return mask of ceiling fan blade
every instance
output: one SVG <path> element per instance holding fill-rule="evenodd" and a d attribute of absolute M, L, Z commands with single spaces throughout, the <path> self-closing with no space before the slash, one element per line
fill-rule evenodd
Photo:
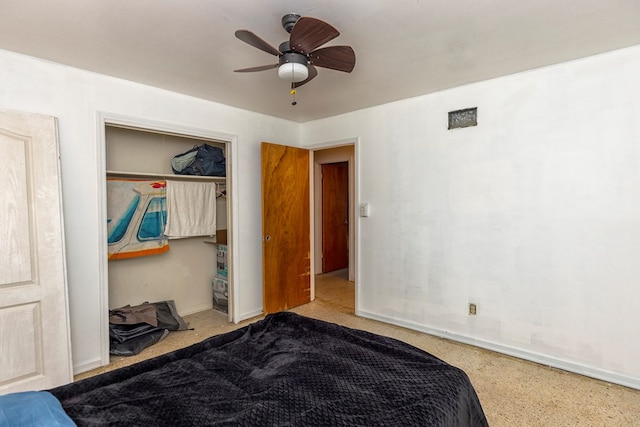
<path fill-rule="evenodd" d="M 309 65 L 307 66 L 308 70 L 308 75 L 307 79 L 304 80 L 299 82 L 293 82 L 291 86 L 293 90 L 294 89 L 307 83 L 317 76 L 318 74 L 317 70 L 313 65 Z"/>
<path fill-rule="evenodd" d="M 340 34 L 338 30 L 326 22 L 314 18 L 306 17 L 300 17 L 291 31 L 290 40 L 290 48 L 299 53 L 308 54 L 318 47 L 337 37 Z"/>
<path fill-rule="evenodd" d="M 309 61 L 315 66 L 332 69 L 349 73 L 354 69 L 356 60 L 354 50 L 349 46 L 329 46 L 331 47 L 322 48 L 314 51 L 309 54 Z"/>
<path fill-rule="evenodd" d="M 235 36 L 242 41 L 254 47 L 263 51 L 277 56 L 281 55 L 280 51 L 268 43 L 252 32 L 247 30 L 238 30 L 235 32 Z"/>
<path fill-rule="evenodd" d="M 234 70 L 234 72 L 252 72 L 263 71 L 273 69 L 278 67 L 278 64 L 273 64 L 269 65 L 266 65 L 253 67 Z"/>

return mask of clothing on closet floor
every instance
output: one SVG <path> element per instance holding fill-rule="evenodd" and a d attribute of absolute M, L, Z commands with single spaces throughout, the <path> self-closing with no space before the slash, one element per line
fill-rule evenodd
<path fill-rule="evenodd" d="M 169 331 L 176 331 L 189 329 L 189 325 L 178 313 L 173 300 L 152 303 L 146 302 L 137 306 L 128 306 L 110 310 L 109 317 L 110 353 L 117 355 L 136 355 L 145 348 L 156 343 L 168 335 Z"/>

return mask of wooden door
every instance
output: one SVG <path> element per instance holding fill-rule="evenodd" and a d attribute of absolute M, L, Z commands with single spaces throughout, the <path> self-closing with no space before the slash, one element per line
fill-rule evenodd
<path fill-rule="evenodd" d="M 263 296 L 264 314 L 281 311 L 310 302 L 310 226 L 309 151 L 299 148 L 266 143 L 262 143 L 262 210 L 263 232 Z"/>
<path fill-rule="evenodd" d="M 2 184 L 0 208 L 0 228 L 2 232 L 0 242 L 0 394 L 28 390 L 46 389 L 73 381 L 71 364 L 70 339 L 66 297 L 66 286 L 57 137 L 57 123 L 53 117 L 5 111 L 0 111 L 0 180 Z"/>
<path fill-rule="evenodd" d="M 347 268 L 349 264 L 349 225 L 348 221 L 349 209 L 348 176 L 348 162 L 322 164 L 322 272 L 325 273 L 341 269 Z"/>

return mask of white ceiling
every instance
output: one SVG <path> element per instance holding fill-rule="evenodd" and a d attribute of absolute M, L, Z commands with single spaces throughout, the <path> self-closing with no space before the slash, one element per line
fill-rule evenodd
<path fill-rule="evenodd" d="M 300 122 L 311 120 L 599 53 L 640 44 L 640 0 L 54 0 L 0 0 L 0 48 L 17 52 L 246 109 Z M 276 47 L 289 37 L 280 24 L 281 16 L 291 12 L 324 20 L 336 27 L 342 34 L 326 45 L 351 45 L 356 53 L 356 67 L 351 74 L 320 68 L 316 79 L 298 89 L 296 106 L 292 106 L 288 83 L 278 79 L 276 69 L 255 73 L 233 73 L 234 69 L 276 63 L 276 58 L 234 38 L 235 29 L 249 29 Z"/>

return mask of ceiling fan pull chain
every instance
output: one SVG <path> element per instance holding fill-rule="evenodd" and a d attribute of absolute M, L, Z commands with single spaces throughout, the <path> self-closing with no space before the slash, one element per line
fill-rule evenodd
<path fill-rule="evenodd" d="M 293 98 L 291 105 L 293 106 L 297 105 L 296 96 L 295 98 L 296 93 L 296 89 L 292 89 L 291 88 L 290 93 L 292 96 L 292 100 Z"/>

